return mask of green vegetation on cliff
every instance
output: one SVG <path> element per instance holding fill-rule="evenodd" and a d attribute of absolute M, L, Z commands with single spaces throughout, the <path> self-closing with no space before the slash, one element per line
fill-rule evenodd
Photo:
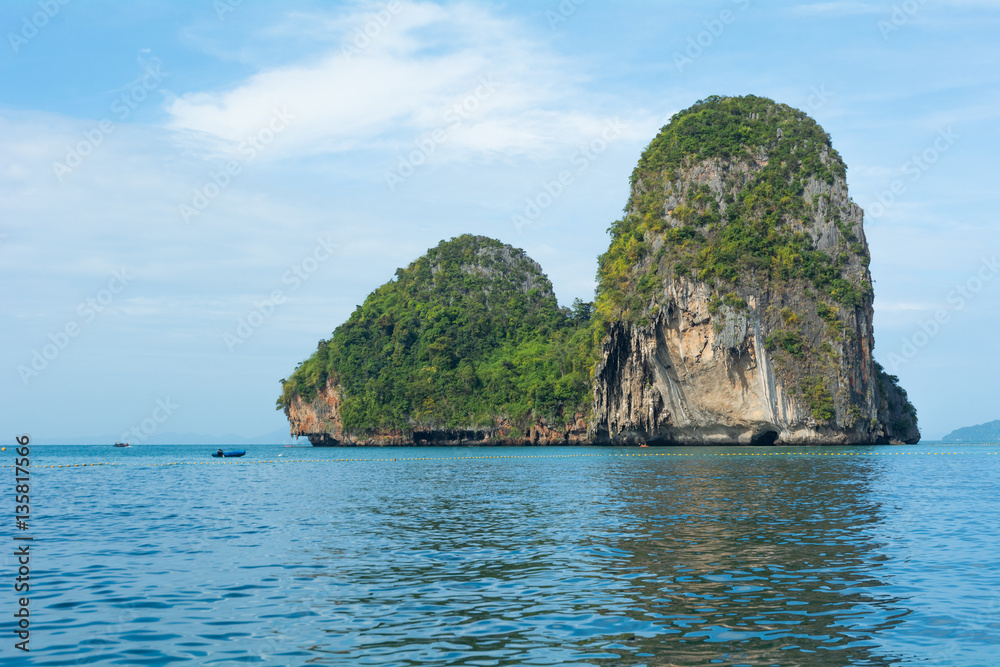
<path fill-rule="evenodd" d="M 899 376 L 887 373 L 881 363 L 873 362 L 877 379 L 876 386 L 882 414 L 893 414 L 897 417 L 886 424 L 890 434 L 896 440 L 906 441 L 913 438 L 914 433 L 919 440 L 919 432 L 917 428 L 918 418 L 916 409 L 909 400 L 906 390 L 901 386 Z"/>
<path fill-rule="evenodd" d="M 311 401 L 330 379 L 340 385 L 344 398 L 341 413 L 345 430 L 359 433 L 379 429 L 445 429 L 496 425 L 497 418 L 508 419 L 516 427 L 527 428 L 538 418 L 559 425 L 589 404 L 590 304 L 575 303 L 572 311 L 559 308 L 549 280 L 524 252 L 489 238 L 466 235 L 442 243 L 396 274 L 396 279 L 376 289 L 354 313 L 284 382 L 278 409 L 289 406 L 295 395 Z"/>
<path fill-rule="evenodd" d="M 819 293 L 848 307 L 860 306 L 871 293 L 871 285 L 841 275 L 852 254 L 867 257 L 861 244 L 836 211 L 830 213 L 845 243 L 835 254 L 817 250 L 805 224 L 823 202 L 806 198 L 803 193 L 811 180 L 829 185 L 846 176 L 846 168 L 823 129 L 802 112 L 764 98 L 749 96 L 736 98 L 710 97 L 675 115 L 643 153 L 631 177 L 632 193 L 624 218 L 611 224 L 611 248 L 599 258 L 597 313 L 602 322 L 620 319 L 645 323 L 655 286 L 671 275 L 688 276 L 713 284 L 731 285 L 744 281 L 807 279 Z M 679 191 L 682 175 L 699 163 L 711 160 L 719 191 L 704 183 Z M 673 204 L 668 216 L 668 193 L 673 195 Z"/>

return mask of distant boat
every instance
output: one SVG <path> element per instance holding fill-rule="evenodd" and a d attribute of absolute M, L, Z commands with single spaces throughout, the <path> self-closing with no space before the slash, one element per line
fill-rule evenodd
<path fill-rule="evenodd" d="M 212 454 L 213 457 L 241 457 L 245 455 L 245 449 L 240 451 L 218 452 Z"/>
<path fill-rule="evenodd" d="M 112 446 L 117 447 L 128 447 L 131 445 L 127 442 L 117 442 Z"/>

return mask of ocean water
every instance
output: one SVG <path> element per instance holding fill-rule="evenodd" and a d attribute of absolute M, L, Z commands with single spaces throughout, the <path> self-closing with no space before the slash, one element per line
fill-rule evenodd
<path fill-rule="evenodd" d="M 982 666 L 1000 663 L 1000 446 L 924 446 L 808 449 L 756 448 L 385 448 L 324 449 L 251 446 L 243 459 L 212 460 L 213 447 L 32 446 L 30 528 L 14 530 L 13 502 L 8 500 L 0 600 L 0 664 L 7 665 L 767 665 L 887 665 Z M 12 535 L 31 535 L 31 653 L 15 651 Z M 0 487 L 13 493 L 14 469 L 5 466 Z M 0 464 L 13 465 L 14 451 L 9 445 Z"/>

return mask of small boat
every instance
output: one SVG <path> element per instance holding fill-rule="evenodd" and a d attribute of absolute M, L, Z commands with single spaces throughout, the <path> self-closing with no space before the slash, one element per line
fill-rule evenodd
<path fill-rule="evenodd" d="M 131 445 L 127 442 L 115 442 L 113 446 L 114 447 L 128 447 Z"/>
<path fill-rule="evenodd" d="M 218 452 L 212 454 L 213 457 L 241 457 L 245 455 L 245 449 L 240 451 Z"/>

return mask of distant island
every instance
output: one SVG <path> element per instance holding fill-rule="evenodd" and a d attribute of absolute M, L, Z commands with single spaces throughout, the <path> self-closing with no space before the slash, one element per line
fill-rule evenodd
<path fill-rule="evenodd" d="M 942 442 L 959 443 L 1000 443 L 1000 420 L 997 420 L 975 426 L 963 427 L 955 430 L 942 438 Z"/>
<path fill-rule="evenodd" d="M 278 406 L 289 419 L 292 435 L 307 437 L 313 445 L 414 444 L 820 444 L 917 443 L 920 438 L 915 409 L 897 380 L 873 360 L 873 293 L 862 211 L 848 196 L 845 165 L 820 126 L 802 112 L 762 97 L 710 97 L 675 115 L 643 152 L 631 177 L 631 193 L 623 218 L 610 224 L 610 248 L 598 258 L 597 299 L 560 309 L 547 276 L 524 252 L 491 238 L 467 235 L 441 242 L 376 291 L 282 383 Z"/>

